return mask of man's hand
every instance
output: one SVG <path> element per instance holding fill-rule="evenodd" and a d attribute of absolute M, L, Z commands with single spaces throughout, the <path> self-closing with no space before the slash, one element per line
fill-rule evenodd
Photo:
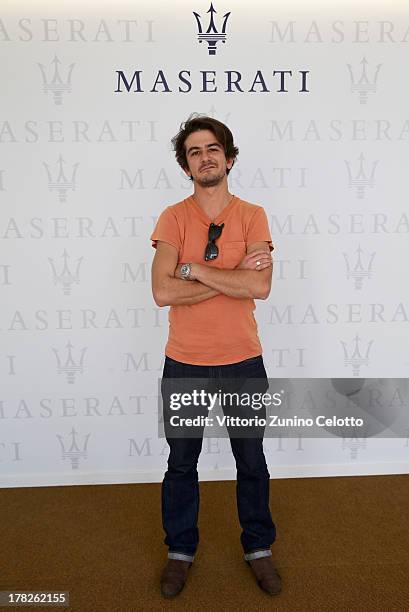
<path fill-rule="evenodd" d="M 250 253 L 251 254 L 246 254 L 242 261 L 237 265 L 235 269 L 250 270 L 255 270 L 260 271 L 272 265 L 272 258 L 270 253 L 265 250 L 257 250 Z"/>
<path fill-rule="evenodd" d="M 253 270 L 260 271 L 272 265 L 272 258 L 270 253 L 265 250 L 257 250 L 245 255 L 245 256 L 240 263 L 236 266 L 235 270 Z M 192 266 L 188 281 L 189 280 L 196 280 L 195 271 L 196 267 L 202 265 L 194 263 Z M 183 263 L 176 265 L 174 274 L 175 278 L 181 279 L 181 268 Z"/>

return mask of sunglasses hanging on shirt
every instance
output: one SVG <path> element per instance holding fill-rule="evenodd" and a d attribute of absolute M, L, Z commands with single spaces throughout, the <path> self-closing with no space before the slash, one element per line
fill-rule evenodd
<path fill-rule="evenodd" d="M 208 234 L 208 243 L 206 247 L 204 257 L 205 261 L 213 260 L 216 259 L 219 253 L 219 250 L 215 243 L 215 242 L 221 235 L 225 223 L 218 225 L 211 223 L 209 227 Z"/>

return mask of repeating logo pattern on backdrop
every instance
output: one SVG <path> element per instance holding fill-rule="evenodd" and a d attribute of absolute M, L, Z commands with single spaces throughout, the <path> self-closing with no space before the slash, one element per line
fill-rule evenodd
<path fill-rule="evenodd" d="M 61 449 L 61 457 L 64 462 L 68 458 L 71 463 L 71 468 L 76 471 L 79 467 L 79 463 L 81 459 L 85 460 L 88 456 L 88 444 L 91 433 L 83 436 L 81 443 L 79 436 L 77 438 L 77 433 L 73 427 L 69 435 L 64 437 L 61 435 L 57 434 Z"/>
<path fill-rule="evenodd" d="M 48 181 L 48 187 L 50 192 L 54 191 L 54 190 L 58 192 L 58 196 L 59 202 L 63 203 L 67 201 L 67 190 L 75 191 L 76 187 L 76 176 L 79 165 L 79 162 L 72 164 L 71 174 L 66 175 L 66 170 L 68 173 L 68 163 L 63 158 L 61 154 L 60 154 L 52 171 L 51 169 L 51 165 L 45 162 L 43 164 L 46 170 Z"/>
<path fill-rule="evenodd" d="M 41 73 L 43 81 L 43 91 L 46 95 L 50 91 L 53 95 L 54 104 L 58 106 L 63 105 L 63 94 L 70 94 L 72 89 L 71 80 L 72 73 L 75 63 L 71 63 L 66 70 L 65 78 L 64 80 L 60 72 L 59 64 L 61 67 L 62 63 L 58 58 L 55 54 L 48 70 L 43 64 L 38 63 Z"/>
<path fill-rule="evenodd" d="M 344 353 L 344 362 L 345 366 L 352 366 L 352 375 L 357 377 L 360 376 L 361 368 L 369 365 L 369 354 L 374 341 L 370 340 L 365 347 L 362 339 L 357 334 L 354 338 L 352 342 L 348 343 L 344 341 L 341 341 Z"/>
<path fill-rule="evenodd" d="M 69 260 L 70 256 L 65 248 L 61 256 L 63 261 L 61 265 L 56 263 L 54 259 L 48 256 L 48 258 L 52 271 L 53 281 L 54 285 L 62 285 L 63 295 L 70 296 L 72 292 L 71 289 L 74 284 L 78 285 L 80 281 L 79 275 L 81 264 L 83 260 L 82 256 L 76 259 L 75 268 L 70 268 Z"/>
<path fill-rule="evenodd" d="M 335 13 L 325 23 L 305 16 L 293 21 L 281 5 L 252 4 L 252 32 L 245 25 L 248 8 L 220 0 L 198 1 L 178 12 L 173 5 L 152 17 L 148 9 L 130 4 L 119 20 L 108 15 L 101 6 L 85 17 L 68 8 L 57 19 L 43 13 L 18 15 L 18 3 L 0 17 L 0 46 L 8 50 L 9 74 L 18 64 L 20 79 L 9 79 L 0 126 L 0 236 L 2 251 L 0 262 L 1 313 L 0 471 L 24 487 L 23 474 L 42 475 L 36 457 L 47 457 L 49 474 L 99 469 L 99 456 L 108 457 L 119 478 L 138 480 L 138 472 L 163 473 L 168 448 L 157 436 L 157 378 L 162 374 L 168 310 L 155 307 L 150 291 L 150 266 L 153 253 L 148 238 L 164 207 L 185 198 L 191 188 L 175 161 L 168 142 L 189 111 L 205 112 L 229 124 L 238 141 L 240 157 L 229 175 L 230 191 L 266 208 L 275 247 L 273 289 L 268 302 L 257 301 L 257 317 L 268 375 L 276 377 L 361 376 L 407 375 L 408 289 L 397 276 L 408 255 L 409 218 L 405 199 L 406 157 L 409 129 L 406 105 L 409 81 L 402 75 L 400 96 L 386 85 L 396 77 L 396 52 L 404 53 L 409 40 L 409 26 L 391 3 L 389 18 L 351 13 L 350 20 Z M 320 441 L 275 439 L 266 440 L 267 456 L 273 476 L 281 464 L 308 464 Z M 382 456 L 369 439 L 352 437 L 334 441 L 334 462 L 357 461 L 360 453 L 375 462 Z M 202 464 L 221 473 L 225 465 L 233 466 L 228 440 L 205 440 Z M 170 18 L 175 20 L 183 58 L 165 43 Z M 404 444 L 384 439 L 386 461 L 389 449 L 401 450 L 400 461 L 409 458 L 409 432 Z M 118 78 L 117 92 L 138 94 L 132 98 L 113 95 L 112 78 Z M 320 76 L 330 67 L 331 86 Z"/>
<path fill-rule="evenodd" d="M 367 104 L 368 96 L 369 93 L 376 93 L 377 89 L 377 83 L 379 71 L 383 64 L 378 64 L 375 69 L 372 80 L 371 81 L 367 73 L 367 68 L 368 62 L 364 56 L 360 62 L 361 66 L 361 72 L 359 76 L 354 76 L 354 73 L 351 64 L 347 64 L 349 72 L 351 85 L 350 89 L 351 93 L 358 93 L 359 97 L 359 101 L 361 105 Z M 359 74 L 359 71 L 356 67 L 355 71 L 355 75 Z"/>
<path fill-rule="evenodd" d="M 363 256 L 364 252 L 359 244 L 358 247 L 354 253 L 354 256 L 349 256 L 347 253 L 343 252 L 344 259 L 346 265 L 347 279 L 354 279 L 354 288 L 357 290 L 362 290 L 363 286 L 363 281 L 365 278 L 370 279 L 372 275 L 372 264 L 376 254 L 377 253 L 373 252 L 367 256 L 364 264 Z"/>
<path fill-rule="evenodd" d="M 375 186 L 375 173 L 379 160 L 377 160 L 369 164 L 369 168 L 365 168 L 364 164 L 365 158 L 362 152 L 358 159 L 358 164 L 355 164 L 355 171 L 353 170 L 349 161 L 345 160 L 348 176 L 348 187 L 351 189 L 355 187 L 357 198 L 362 199 L 365 197 L 365 190 L 367 187 L 372 188 Z"/>
<path fill-rule="evenodd" d="M 84 347 L 81 349 L 76 351 L 76 359 L 73 353 L 74 346 L 69 340 L 66 345 L 65 358 L 63 356 L 63 352 L 56 348 L 52 347 L 52 349 L 55 355 L 57 363 L 57 373 L 66 375 L 67 384 L 74 384 L 76 376 L 79 374 L 83 374 L 84 370 L 84 357 L 88 347 Z"/>

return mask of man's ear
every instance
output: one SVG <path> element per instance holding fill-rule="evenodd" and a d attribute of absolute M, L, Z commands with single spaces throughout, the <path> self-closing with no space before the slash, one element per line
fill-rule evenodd
<path fill-rule="evenodd" d="M 235 158 L 228 158 L 226 164 L 228 169 L 229 169 L 230 171 L 233 166 L 235 161 Z"/>
<path fill-rule="evenodd" d="M 183 168 L 183 170 L 188 177 L 191 178 L 192 178 L 191 172 L 190 171 L 188 167 L 189 166 L 187 166 Z"/>

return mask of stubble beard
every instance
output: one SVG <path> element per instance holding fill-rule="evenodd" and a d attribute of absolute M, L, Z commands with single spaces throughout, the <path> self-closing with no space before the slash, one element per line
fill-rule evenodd
<path fill-rule="evenodd" d="M 211 175 L 202 177 L 195 178 L 193 179 L 195 183 L 202 187 L 212 187 L 217 185 L 221 183 L 224 178 L 226 174 L 225 170 L 219 174 Z"/>

